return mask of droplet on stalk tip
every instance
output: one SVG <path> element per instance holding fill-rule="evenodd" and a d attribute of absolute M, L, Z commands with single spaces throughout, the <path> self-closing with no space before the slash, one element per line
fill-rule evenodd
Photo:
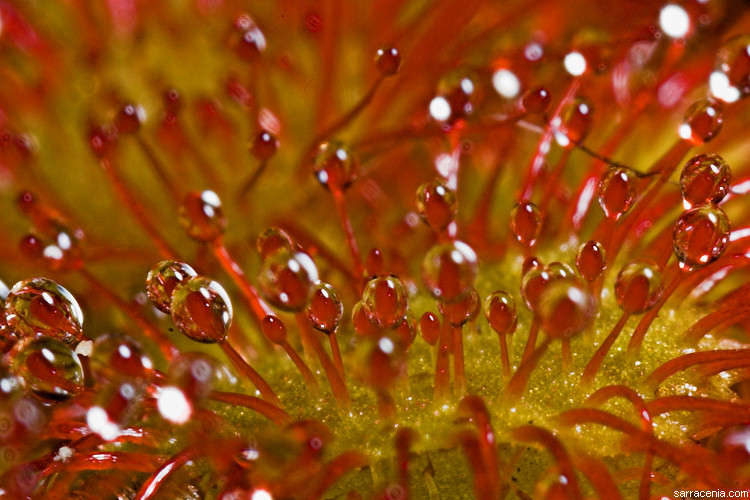
<path fill-rule="evenodd" d="M 12 287 L 5 301 L 5 317 L 8 327 L 19 337 L 33 337 L 44 335 L 52 337 L 69 344 L 82 339 L 83 314 L 76 300 L 69 291 L 57 283 L 47 278 L 31 278 L 17 283 Z"/>
<path fill-rule="evenodd" d="M 201 192 L 195 191 L 189 193 L 184 199 L 179 211 L 179 222 L 190 237 L 197 241 L 204 242 L 213 242 L 222 236 L 227 226 L 227 220 L 222 208 L 221 200 L 214 191 L 206 190 Z"/>
<path fill-rule="evenodd" d="M 615 284 L 615 295 L 617 302 L 626 314 L 640 314 L 653 307 L 660 298 L 663 291 L 661 273 L 655 264 L 644 261 L 635 261 L 626 265 L 618 274 Z"/>
<path fill-rule="evenodd" d="M 731 182 L 731 171 L 729 166 L 719 155 L 710 153 L 693 156 L 684 166 L 680 178 L 680 184 L 681 192 L 686 208 L 690 208 L 695 205 L 705 203 L 717 204 L 722 201 L 729 191 Z"/>
<path fill-rule="evenodd" d="M 194 269 L 186 263 L 172 260 L 165 260 L 160 262 L 149 271 L 146 281 L 146 291 L 148 297 L 157 309 L 166 314 L 170 314 L 170 309 L 172 298 L 172 293 L 176 286 L 197 275 Z"/>
<path fill-rule="evenodd" d="M 635 172 L 631 169 L 627 167 L 609 167 L 602 176 L 598 188 L 598 201 L 606 217 L 613 220 L 617 220 L 630 209 L 637 195 L 637 177 Z"/>
<path fill-rule="evenodd" d="M 684 212 L 675 225 L 673 235 L 673 246 L 675 254 L 681 263 L 688 266 L 702 267 L 712 262 L 720 257 L 726 248 L 729 240 L 730 228 L 728 218 L 721 208 L 711 205 L 698 205 L 692 209 Z"/>
<path fill-rule="evenodd" d="M 196 276 L 176 286 L 172 294 L 171 315 L 175 324 L 182 333 L 193 340 L 203 343 L 210 343 L 221 342 L 226 338 L 232 319 L 232 305 L 227 293 L 219 283 L 203 276 Z"/>

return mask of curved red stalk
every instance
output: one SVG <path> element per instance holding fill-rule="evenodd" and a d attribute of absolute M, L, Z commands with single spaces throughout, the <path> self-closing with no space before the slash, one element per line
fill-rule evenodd
<path fill-rule="evenodd" d="M 750 361 L 750 349 L 739 349 L 737 350 L 720 350 L 701 352 L 696 352 L 683 355 L 666 362 L 653 371 L 645 380 L 646 385 L 654 388 L 673 374 L 698 365 L 713 364 L 718 367 L 722 367 L 721 371 L 729 370 L 733 368 L 746 366 Z"/>
<path fill-rule="evenodd" d="M 367 457 L 360 452 L 352 451 L 347 451 L 342 453 L 324 465 L 322 469 L 319 473 L 320 480 L 303 498 L 314 500 L 321 498 L 325 491 L 341 477 L 349 472 L 369 465 L 369 461 Z"/>
<path fill-rule="evenodd" d="M 490 421 L 490 415 L 484 402 L 480 396 L 469 395 L 463 398 L 459 406 L 458 412 L 460 416 L 464 416 L 471 419 L 476 428 L 476 435 L 469 433 L 460 438 L 464 445 L 467 455 L 474 465 L 476 461 L 471 455 L 472 450 L 478 450 L 480 460 L 479 465 L 473 467 L 475 475 L 475 493 L 478 498 L 498 498 L 502 487 L 499 471 L 501 467 L 500 460 L 497 453 L 495 433 Z M 478 494 L 480 489 L 482 494 Z"/>
<path fill-rule="evenodd" d="M 173 456 L 150 477 L 145 481 L 136 495 L 134 500 L 148 500 L 154 498 L 158 490 L 168 479 L 175 472 L 191 460 L 195 454 L 195 450 L 191 448 L 187 448 Z"/>
<path fill-rule="evenodd" d="M 143 136 L 138 131 L 134 136 L 139 147 L 148 160 L 154 172 L 172 199 L 174 206 L 180 206 L 182 201 L 180 192 L 174 182 L 167 173 L 166 168 Z"/>
<path fill-rule="evenodd" d="M 644 448 L 673 463 L 695 478 L 710 486 L 719 486 L 710 465 L 713 463 L 710 452 L 699 446 L 687 445 L 680 446 L 661 441 L 648 432 L 642 430 L 630 423 L 606 411 L 590 408 L 568 410 L 559 415 L 560 421 L 567 426 L 572 426 L 581 424 L 594 423 L 622 432 L 631 438 L 633 445 L 640 449 Z"/>
<path fill-rule="evenodd" d="M 346 379 L 343 362 L 337 339 L 336 332 L 335 330 L 327 335 L 329 340 L 329 344 L 331 351 L 333 362 L 338 372 L 341 379 L 345 384 Z"/>
<path fill-rule="evenodd" d="M 532 320 L 529 330 L 529 335 L 524 350 L 521 361 L 521 363 L 525 362 L 532 354 L 535 348 L 536 347 L 539 329 L 539 322 L 535 316 Z"/>
<path fill-rule="evenodd" d="M 613 397 L 622 397 L 631 402 L 635 408 L 640 420 L 643 431 L 648 433 L 653 436 L 652 418 L 647 406 L 643 399 L 636 391 L 625 385 L 615 385 L 602 388 L 591 395 L 587 400 L 589 403 L 598 405 Z M 653 454 L 649 449 L 646 453 L 642 470 L 639 492 L 639 500 L 648 500 L 650 497 L 650 487 L 652 475 Z"/>
<path fill-rule="evenodd" d="M 576 454 L 573 458 L 573 462 L 577 469 L 582 472 L 592 486 L 599 497 L 604 499 L 613 500 L 622 500 L 622 496 L 607 467 L 600 461 L 591 457 Z"/>
<path fill-rule="evenodd" d="M 568 454 L 561 441 L 548 430 L 537 426 L 529 425 L 516 428 L 511 431 L 513 438 L 522 442 L 533 442 L 538 443 L 548 450 L 555 460 L 559 468 L 562 475 L 567 479 L 569 491 L 574 499 L 579 500 L 583 498 L 581 494 L 577 479 L 575 470 Z"/>
<path fill-rule="evenodd" d="M 395 460 L 398 479 L 398 483 L 406 494 L 403 500 L 409 500 L 409 475 L 410 449 L 412 444 L 418 437 L 417 433 L 413 429 L 406 427 L 402 427 L 396 433 L 395 440 L 396 456 Z"/>
<path fill-rule="evenodd" d="M 750 420 L 750 404 L 726 401 L 703 397 L 687 396 L 664 396 L 647 402 L 648 411 L 653 415 L 658 415 L 673 411 L 699 411 L 710 412 L 713 414 L 718 414 L 734 416 L 738 419 L 746 421 Z"/>
<path fill-rule="evenodd" d="M 292 419 L 284 410 L 273 404 L 256 397 L 249 395 L 226 392 L 214 391 L 210 397 L 212 400 L 219 401 L 233 405 L 241 406 L 249 408 L 273 421 L 278 426 L 286 425 Z"/>
<path fill-rule="evenodd" d="M 585 385 L 593 382 L 603 361 L 614 343 L 618 337 L 630 316 L 628 313 L 623 312 L 618 321 L 608 336 L 604 340 L 590 360 L 583 372 L 581 383 Z"/>

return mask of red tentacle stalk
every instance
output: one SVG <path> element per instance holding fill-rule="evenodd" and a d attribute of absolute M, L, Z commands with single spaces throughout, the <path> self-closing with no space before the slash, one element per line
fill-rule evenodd
<path fill-rule="evenodd" d="M 627 386 L 621 385 L 614 385 L 605 387 L 595 392 L 588 398 L 588 402 L 594 404 L 601 404 L 613 397 L 622 397 L 631 402 L 635 408 L 641 421 L 642 430 L 653 436 L 652 417 L 645 402 L 636 391 Z M 652 473 L 653 452 L 648 451 L 645 457 L 641 477 L 641 481 L 639 491 L 639 500 L 647 500 L 650 498 L 650 488 Z"/>
<path fill-rule="evenodd" d="M 444 317 L 440 330 L 438 349 L 436 357 L 435 382 L 435 399 L 441 400 L 447 397 L 450 390 L 450 374 L 449 370 L 450 366 L 450 348 L 452 327 L 447 318 Z"/>
<path fill-rule="evenodd" d="M 234 367 L 241 373 L 247 377 L 260 392 L 264 399 L 273 404 L 280 407 L 281 403 L 278 397 L 268 384 L 252 366 L 244 360 L 244 359 L 228 342 L 224 341 L 219 343 L 222 349 L 229 359 Z"/>
<path fill-rule="evenodd" d="M 476 436 L 470 440 L 468 435 L 461 438 L 465 446 L 467 455 L 470 455 L 469 450 L 476 446 L 479 452 L 480 462 L 480 467 L 474 467 L 475 475 L 475 493 L 478 498 L 499 498 L 502 487 L 499 471 L 502 464 L 497 453 L 495 433 L 490 421 L 490 415 L 484 402 L 480 397 L 471 395 L 463 398 L 458 409 L 459 415 L 471 419 L 476 427 Z M 475 461 L 469 456 L 470 460 Z"/>
<path fill-rule="evenodd" d="M 681 283 L 685 275 L 680 269 L 678 264 L 674 263 L 666 273 L 666 280 L 670 280 L 656 304 L 648 311 L 644 315 L 631 336 L 627 349 L 628 353 L 632 355 L 637 353 L 652 323 L 658 315 L 660 309 L 667 301 Z"/>
<path fill-rule="evenodd" d="M 715 473 L 709 465 L 713 463 L 710 452 L 701 447 L 689 445 L 678 446 L 659 440 L 649 433 L 643 431 L 632 424 L 606 411 L 596 409 L 587 408 L 583 409 L 575 409 L 564 412 L 558 417 L 565 426 L 572 426 L 581 424 L 594 423 L 622 432 L 630 437 L 634 446 L 651 450 L 655 454 L 673 463 L 698 480 L 710 486 L 718 486 Z"/>
<path fill-rule="evenodd" d="M 225 271 L 229 275 L 240 290 L 257 324 L 260 324 L 263 318 L 274 313 L 262 299 L 255 288 L 253 287 L 240 267 L 231 256 L 222 241 L 219 238 L 212 246 L 213 253 Z"/>
<path fill-rule="evenodd" d="M 180 468 L 192 460 L 195 454 L 195 450 L 191 448 L 187 448 L 173 456 L 154 474 L 146 480 L 136 495 L 134 500 L 148 500 L 154 498 L 158 490 L 168 479 L 172 475 Z"/>
<path fill-rule="evenodd" d="M 546 351 L 551 342 L 551 338 L 546 338 L 531 354 L 527 359 L 522 361 L 506 387 L 506 394 L 511 398 L 517 398 L 521 396 L 535 367 L 538 365 L 539 361 Z"/>
<path fill-rule="evenodd" d="M 346 209 L 345 196 L 342 190 L 335 188 L 331 190 L 336 208 L 345 236 L 346 242 L 350 252 L 353 266 L 351 274 L 357 284 L 360 282 L 365 273 L 364 267 L 354 233 L 352 224 Z"/>
<path fill-rule="evenodd" d="M 136 199 L 134 195 L 121 177 L 112 159 L 102 158 L 100 164 L 106 175 L 108 176 L 116 194 L 130 213 L 159 250 L 163 258 L 168 259 L 177 260 L 177 254 L 171 246 L 163 237 L 149 218 L 146 211 L 141 203 Z"/>
<path fill-rule="evenodd" d="M 462 397 L 466 392 L 466 381 L 463 344 L 463 336 L 462 327 L 458 326 L 452 326 L 451 330 L 454 361 L 454 389 L 456 397 Z"/>
<path fill-rule="evenodd" d="M 645 383 L 651 387 L 656 387 L 669 377 L 674 374 L 692 367 L 709 364 L 722 367 L 722 371 L 747 366 L 750 361 L 750 349 L 739 349 L 737 350 L 719 350 L 703 352 L 697 352 L 686 354 L 670 360 L 660 366 L 655 370 L 646 378 Z"/>
<path fill-rule="evenodd" d="M 599 460 L 590 457 L 577 455 L 573 457 L 573 462 L 577 469 L 582 472 L 592 486 L 599 497 L 604 499 L 613 500 L 622 500 L 622 496 L 618 489 L 617 485 L 605 465 Z"/>
<path fill-rule="evenodd" d="M 604 341 L 600 346 L 592 357 L 584 370 L 581 381 L 585 385 L 593 382 L 603 361 L 614 343 L 618 337 L 630 316 L 628 313 L 623 313 L 618 321 Z"/>
<path fill-rule="evenodd" d="M 417 432 L 410 428 L 401 428 L 396 433 L 395 439 L 396 457 L 396 467 L 399 485 L 405 493 L 404 500 L 409 500 L 410 496 L 409 491 L 409 473 L 410 451 L 412 444 L 418 437 Z"/>
<path fill-rule="evenodd" d="M 279 407 L 273 404 L 253 396 L 243 394 L 215 391 L 210 396 L 211 400 L 220 401 L 229 404 L 241 406 L 251 409 L 259 414 L 264 416 L 271 420 L 278 426 L 283 426 L 289 423 L 291 417 L 283 410 Z"/>
<path fill-rule="evenodd" d="M 527 425 L 512 430 L 512 435 L 514 439 L 524 442 L 535 442 L 540 444 L 546 448 L 552 455 L 559 467 L 562 475 L 567 479 L 568 488 L 570 493 L 574 499 L 579 500 L 583 498 L 581 494 L 576 475 L 575 469 L 567 451 L 559 439 L 546 429 L 531 425 Z"/>
<path fill-rule="evenodd" d="M 350 404 L 350 400 L 347 388 L 337 369 L 320 343 L 310 325 L 308 318 L 302 312 L 295 315 L 301 336 L 315 352 L 322 366 L 328 380 L 333 393 L 339 404 L 347 408 Z"/>
<path fill-rule="evenodd" d="M 318 483 L 310 489 L 308 493 L 303 498 L 314 500 L 321 498 L 327 489 L 347 473 L 359 469 L 366 466 L 370 463 L 368 458 L 360 452 L 352 451 L 345 451 L 326 464 L 319 473 L 320 478 Z"/>

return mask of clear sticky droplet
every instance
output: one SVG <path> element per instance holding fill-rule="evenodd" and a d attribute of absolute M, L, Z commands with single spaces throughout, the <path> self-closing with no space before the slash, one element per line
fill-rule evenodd
<path fill-rule="evenodd" d="M 607 218 L 617 220 L 625 214 L 631 207 L 637 195 L 637 177 L 635 172 L 631 169 L 627 167 L 610 167 L 605 171 L 600 180 L 598 188 L 598 201 Z"/>
<path fill-rule="evenodd" d="M 673 249 L 680 262 L 690 267 L 702 267 L 718 259 L 723 253 L 729 241 L 730 227 L 727 216 L 721 208 L 711 205 L 698 205 L 692 209 L 684 212 L 675 225 L 673 235 Z"/>
<path fill-rule="evenodd" d="M 541 294 L 536 312 L 539 319 L 541 328 L 552 337 L 570 337 L 582 331 L 591 324 L 596 310 L 596 304 L 590 291 L 576 280 L 558 280 L 549 284 Z"/>
<path fill-rule="evenodd" d="M 457 198 L 455 192 L 449 188 L 444 180 L 440 179 L 435 179 L 421 185 L 417 191 L 417 211 L 424 222 L 437 231 L 443 231 L 454 219 L 457 212 Z"/>
<path fill-rule="evenodd" d="M 478 267 L 476 254 L 470 246 L 460 241 L 456 241 L 436 245 L 426 254 L 422 264 L 422 278 L 429 291 L 433 296 L 446 302 L 451 302 L 461 298 L 472 289 L 477 273 Z"/>
<path fill-rule="evenodd" d="M 222 236 L 227 226 L 227 220 L 224 214 L 220 198 L 214 191 L 206 190 L 201 192 L 196 191 L 189 193 L 184 199 L 179 211 L 179 221 L 182 227 L 192 239 L 202 242 L 213 242 Z"/>
<path fill-rule="evenodd" d="M 160 262 L 149 271 L 146 281 L 146 289 L 147 295 L 155 307 L 166 314 L 170 314 L 171 296 L 176 286 L 197 275 L 194 269 L 186 263 L 172 260 L 165 260 Z"/>
<path fill-rule="evenodd" d="M 334 332 L 337 328 L 343 316 L 343 304 L 336 291 L 333 286 L 327 283 L 318 281 L 314 286 L 310 302 L 307 308 L 307 315 L 314 328 L 324 333 L 329 334 Z"/>
<path fill-rule="evenodd" d="M 518 241 L 525 246 L 530 246 L 535 243 L 541 231 L 542 221 L 539 209 L 532 203 L 528 201 L 522 201 L 514 207 L 510 215 L 510 227 L 511 231 Z"/>
<path fill-rule="evenodd" d="M 684 166 L 680 178 L 680 186 L 683 199 L 687 208 L 704 203 L 718 204 L 729 193 L 731 181 L 731 171 L 729 166 L 720 155 L 708 153 L 694 156 Z"/>
<path fill-rule="evenodd" d="M 663 291 L 661 274 L 657 266 L 651 262 L 641 261 L 636 261 L 628 264 L 619 272 L 615 282 L 615 294 L 616 300 L 625 313 L 632 314 L 640 314 L 652 308 L 660 298 Z"/>
<path fill-rule="evenodd" d="M 176 286 L 172 294 L 171 315 L 175 324 L 182 333 L 193 340 L 203 343 L 213 343 L 223 341 L 227 336 L 233 313 L 230 299 L 223 287 L 217 282 L 202 276 L 196 276 Z"/>
<path fill-rule="evenodd" d="M 66 400 L 81 392 L 84 387 L 84 374 L 82 365 L 78 357 L 70 347 L 61 341 L 51 337 L 44 336 L 33 340 L 24 346 L 12 357 L 12 366 L 15 373 L 22 378 L 28 390 L 37 398 L 46 402 L 56 402 Z"/>
<path fill-rule="evenodd" d="M 303 252 L 293 252 L 280 250 L 270 256 L 263 261 L 260 271 L 258 281 L 259 289 L 262 294 L 272 305 L 286 311 L 298 312 L 306 308 L 312 295 L 315 283 L 318 279 L 318 273 L 314 262 L 310 256 Z"/>
<path fill-rule="evenodd" d="M 603 246 L 597 241 L 591 240 L 582 244 L 579 248 L 576 258 L 576 266 L 580 275 L 585 280 L 589 282 L 596 280 L 602 274 L 606 267 L 606 258 Z"/>
<path fill-rule="evenodd" d="M 484 313 L 487 320 L 493 330 L 497 333 L 501 335 L 511 334 L 516 330 L 517 324 L 516 303 L 512 296 L 508 293 L 504 291 L 495 291 L 488 296 L 485 300 L 484 307 Z"/>
<path fill-rule="evenodd" d="M 722 127 L 723 121 L 723 111 L 720 103 L 709 100 L 699 100 L 691 105 L 685 112 L 683 123 L 678 130 L 679 136 L 683 139 L 690 142 L 695 145 L 700 145 L 710 141 L 718 134 Z"/>
<path fill-rule="evenodd" d="M 402 320 L 408 307 L 408 295 L 404 286 L 399 277 L 392 276 L 381 276 L 368 280 L 362 295 L 362 303 L 366 315 L 373 324 L 381 328 L 391 328 Z"/>
<path fill-rule="evenodd" d="M 317 179 L 321 184 L 330 189 L 342 191 L 349 187 L 354 180 L 357 172 L 358 162 L 352 151 L 343 143 L 339 141 L 325 141 L 318 146 L 314 161 L 314 173 Z"/>
<path fill-rule="evenodd" d="M 41 277 L 24 280 L 17 283 L 12 287 L 5 301 L 5 314 L 8 327 L 19 337 L 35 337 L 41 335 L 49 336 L 70 344 L 83 339 L 82 331 L 83 319 L 83 314 L 76 300 L 68 290 L 54 281 Z"/>

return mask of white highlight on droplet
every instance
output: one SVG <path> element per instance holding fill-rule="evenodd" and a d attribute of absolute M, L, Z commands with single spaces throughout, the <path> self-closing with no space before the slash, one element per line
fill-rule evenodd
<path fill-rule="evenodd" d="M 520 82 L 516 75 L 511 71 L 507 69 L 500 69 L 495 71 L 492 78 L 492 83 L 495 90 L 504 98 L 511 99 L 518 95 L 521 87 Z"/>
<path fill-rule="evenodd" d="M 567 72 L 573 76 L 580 76 L 586 71 L 587 65 L 585 57 L 581 53 L 573 51 L 566 55 L 564 59 L 564 66 Z"/>
<path fill-rule="evenodd" d="M 735 87 L 731 85 L 728 77 L 725 73 L 718 71 L 714 71 L 709 78 L 709 87 L 713 96 L 725 102 L 730 103 L 736 102 L 741 96 L 740 91 Z"/>
<path fill-rule="evenodd" d="M 687 34 L 690 28 L 690 20 L 686 11 L 680 6 L 673 4 L 666 5 L 661 11 L 659 18 L 659 23 L 662 30 L 665 34 L 673 38 L 682 38 Z"/>
<path fill-rule="evenodd" d="M 451 108 L 449 103 L 442 95 L 437 97 L 433 98 L 429 105 L 429 113 L 435 120 L 440 121 L 445 121 L 449 119 L 451 114 Z"/>
<path fill-rule="evenodd" d="M 157 397 L 157 407 L 162 417 L 171 422 L 177 424 L 182 424 L 188 421 L 192 412 L 192 408 L 190 403 L 186 398 L 184 394 L 178 387 L 162 387 L 158 392 Z"/>

